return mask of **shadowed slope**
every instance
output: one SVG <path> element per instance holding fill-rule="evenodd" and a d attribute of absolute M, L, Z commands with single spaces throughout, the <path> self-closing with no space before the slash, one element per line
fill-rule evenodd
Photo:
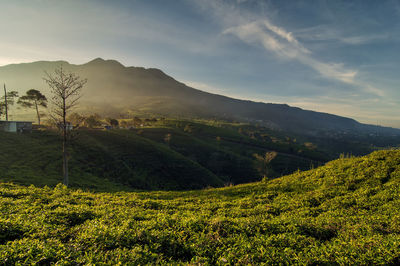
<path fill-rule="evenodd" d="M 122 135 L 111 132 L 97 131 L 78 131 L 79 136 L 71 145 L 70 173 L 71 179 L 70 183 L 72 187 L 87 188 L 109 191 L 118 190 L 147 189 L 175 189 L 179 190 L 201 188 L 209 186 L 222 186 L 224 182 L 208 170 L 165 146 L 140 137 L 134 134 Z M 62 167 L 60 142 L 57 135 L 49 132 L 37 132 L 27 135 L 0 132 L 1 141 L 0 146 L 0 180 L 26 184 L 44 185 L 53 186 L 61 182 L 61 171 Z"/>

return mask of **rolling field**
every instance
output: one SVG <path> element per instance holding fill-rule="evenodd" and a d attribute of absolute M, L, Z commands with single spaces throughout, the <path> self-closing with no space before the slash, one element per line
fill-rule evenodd
<path fill-rule="evenodd" d="M 0 184 L 0 264 L 107 264 L 199 264 L 203 265 L 246 264 L 394 264 L 400 263 L 400 151 L 380 151 L 361 158 L 343 158 L 330 162 L 326 165 L 309 171 L 296 173 L 266 182 L 261 182 L 222 188 L 178 192 L 170 191 L 98 193 L 66 188 L 60 185 L 53 188 L 26 187 L 7 183 Z"/>
<path fill-rule="evenodd" d="M 221 187 L 227 184 L 239 184 L 258 181 L 264 176 L 258 170 L 255 154 L 262 155 L 269 151 L 275 150 L 279 152 L 269 166 L 269 179 L 291 173 L 299 169 L 304 170 L 324 163 L 313 158 L 319 153 L 299 145 L 253 139 L 238 132 L 238 128 L 227 128 L 192 122 L 175 120 L 164 120 L 151 125 L 132 130 L 120 129 L 106 131 L 102 130 L 75 130 L 69 147 L 70 187 L 90 189 L 98 191 L 167 190 L 181 190 L 200 189 L 208 187 Z M 50 130 L 35 130 L 30 134 L 17 134 L 0 132 L 0 181 L 13 182 L 18 184 L 54 187 L 61 179 L 62 162 L 61 153 L 61 142 L 57 133 Z"/>

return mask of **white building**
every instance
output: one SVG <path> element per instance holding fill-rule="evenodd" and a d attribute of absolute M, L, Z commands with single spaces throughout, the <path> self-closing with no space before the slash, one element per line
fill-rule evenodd
<path fill-rule="evenodd" d="M 24 121 L 1 121 L 0 119 L 0 131 L 11 132 L 31 132 L 32 130 L 32 122 Z"/>

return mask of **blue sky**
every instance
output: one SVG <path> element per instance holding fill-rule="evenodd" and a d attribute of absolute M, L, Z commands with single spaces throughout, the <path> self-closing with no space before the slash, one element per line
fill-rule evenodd
<path fill-rule="evenodd" d="M 263 1 L 247 0 L 142 0 L 119 1 L 71 0 L 67 1 L 47 0 L 2 0 L 0 4 L 0 31 L 2 35 L 0 59 L 0 65 L 41 60 L 66 60 L 72 63 L 81 64 L 98 57 L 117 60 L 128 66 L 158 67 L 176 79 L 196 88 L 237 98 L 268 102 L 287 103 L 294 106 L 351 117 L 363 122 L 391 126 L 400 128 L 400 63 L 400 0 L 361 1 L 339 0 L 304 1 L 286 0 Z"/>

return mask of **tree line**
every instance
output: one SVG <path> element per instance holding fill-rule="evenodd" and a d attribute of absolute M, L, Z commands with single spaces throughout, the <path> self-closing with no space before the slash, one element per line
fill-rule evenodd
<path fill-rule="evenodd" d="M 63 182 L 67 187 L 69 182 L 68 173 L 68 147 L 70 132 L 67 121 L 67 117 L 72 109 L 77 105 L 81 95 L 81 91 L 87 80 L 80 77 L 74 73 L 65 71 L 62 66 L 54 70 L 54 73 L 45 72 L 45 76 L 43 79 L 50 89 L 51 97 L 51 109 L 49 113 L 50 118 L 57 126 L 61 134 L 62 138 L 63 175 Z M 4 94 L 0 99 L 0 117 L 4 116 L 7 122 L 9 119 L 9 107 L 15 104 L 15 102 L 24 108 L 35 108 L 39 126 L 41 122 L 41 113 L 39 108 L 47 108 L 48 100 L 39 90 L 33 89 L 28 90 L 25 95 L 19 97 L 18 92 L 16 91 L 8 91 L 6 86 L 4 83 Z"/>
<path fill-rule="evenodd" d="M 24 108 L 34 108 L 36 112 L 38 122 L 39 126 L 41 122 L 41 118 L 44 114 L 40 112 L 39 108 L 47 108 L 47 100 L 46 96 L 42 94 L 39 90 L 33 89 L 28 90 L 25 95 L 19 97 L 18 91 L 7 91 L 6 84 L 4 84 L 4 95 L 0 99 L 0 117 L 4 116 L 5 120 L 8 121 L 9 119 L 9 113 L 10 107 L 16 103 Z M 18 97 L 18 101 L 16 101 L 17 99 Z"/>

